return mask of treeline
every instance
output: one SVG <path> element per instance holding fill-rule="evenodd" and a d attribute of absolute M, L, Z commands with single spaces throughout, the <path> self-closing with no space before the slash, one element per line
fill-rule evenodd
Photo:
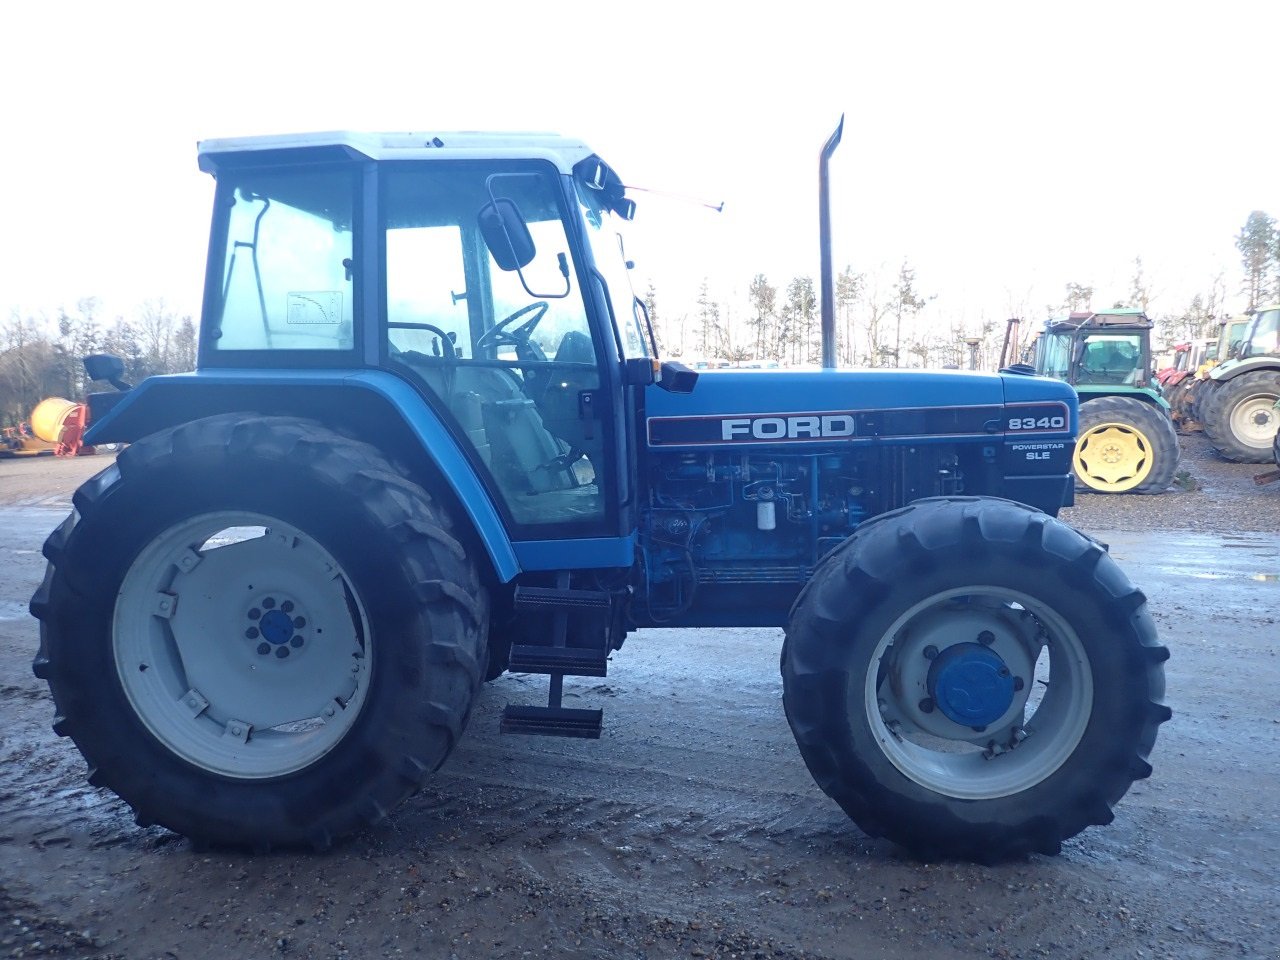
<path fill-rule="evenodd" d="M 1170 309 L 1159 309 L 1141 257 L 1134 257 L 1127 296 L 1095 304 L 1095 286 L 1074 281 L 1063 284 L 1061 300 L 1039 305 L 1030 303 L 1030 292 L 1018 302 L 1008 302 L 1004 316 L 949 317 L 943 308 L 926 309 L 935 298 L 923 292 L 914 268 L 905 260 L 895 274 L 882 269 L 858 273 L 849 265 L 836 277 L 834 293 L 837 357 L 840 366 L 941 368 L 954 367 L 994 370 L 1000 361 L 1009 316 L 1022 321 L 1005 360 L 1025 358 L 1045 319 L 1071 312 L 1137 307 L 1155 322 L 1154 343 L 1165 346 L 1218 334 L 1218 322 L 1230 316 L 1227 280 L 1221 272 L 1211 278 L 1189 300 Z M 794 366 L 818 364 L 821 360 L 820 305 L 812 276 L 798 276 L 779 287 L 760 272 L 750 280 L 745 298 L 717 299 L 705 278 L 695 302 L 682 308 L 660 303 L 652 284 L 644 297 L 665 355 L 693 360 L 720 361 L 735 365 Z M 1250 310 L 1280 298 L 1280 226 L 1268 213 L 1253 211 L 1236 239 L 1244 280 L 1239 292 Z"/>
<path fill-rule="evenodd" d="M 710 291 L 710 280 L 704 279 L 693 309 L 667 312 L 659 308 L 655 289 L 651 284 L 644 298 L 666 354 L 689 359 L 786 366 L 814 365 L 821 362 L 821 314 L 818 288 L 812 276 L 795 276 L 783 286 L 774 285 L 765 273 L 757 273 L 750 282 L 745 303 L 722 302 Z M 847 266 L 835 277 L 833 292 L 837 357 L 840 365 L 877 367 L 962 365 L 967 355 L 964 331 L 956 324 L 942 329 L 922 328 L 917 317 L 934 296 L 921 293 L 914 268 L 906 261 L 891 279 L 881 272 L 860 273 Z M 997 326 L 992 322 L 987 333 L 992 334 Z"/>
<path fill-rule="evenodd" d="M 92 298 L 79 301 L 74 311 L 59 310 L 54 317 L 12 315 L 0 328 L 0 425 L 11 426 L 28 419 L 34 406 L 49 395 L 81 400 L 88 386 L 81 360 L 93 353 L 111 353 L 124 360 L 126 380 L 135 383 L 149 375 L 194 370 L 196 358 L 196 327 L 190 316 L 177 316 L 160 301 L 149 301 L 140 306 L 132 317 L 117 317 L 110 321 L 100 320 L 98 302 Z"/>

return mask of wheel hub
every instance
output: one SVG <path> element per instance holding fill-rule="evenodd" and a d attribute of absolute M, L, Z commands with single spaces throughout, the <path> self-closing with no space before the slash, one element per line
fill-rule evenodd
<path fill-rule="evenodd" d="M 1102 459 L 1109 464 L 1118 464 L 1125 455 L 1118 444 L 1112 443 L 1107 443 L 1101 450 Z"/>
<path fill-rule="evenodd" d="M 961 643 L 949 647 L 934 659 L 928 673 L 927 688 L 938 709 L 949 719 L 958 724 L 973 727 L 984 727 L 1003 717 L 1013 703 L 1015 684 L 1011 671 L 1000 656 L 987 647 L 976 643 Z"/>
<path fill-rule="evenodd" d="M 279 600 L 274 594 L 262 597 L 259 605 L 251 606 L 246 614 L 249 625 L 245 631 L 245 638 L 256 643 L 257 654 L 264 656 L 273 655 L 279 659 L 285 659 L 302 648 L 307 640 L 303 632 L 307 622 L 294 601 L 289 599 Z"/>

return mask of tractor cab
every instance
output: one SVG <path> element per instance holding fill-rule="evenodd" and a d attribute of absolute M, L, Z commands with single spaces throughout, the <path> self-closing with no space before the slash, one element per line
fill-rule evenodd
<path fill-rule="evenodd" d="M 1259 310 L 1254 316 L 1238 349 L 1238 356 L 1243 359 L 1280 356 L 1280 306 L 1271 306 Z"/>
<path fill-rule="evenodd" d="M 1066 317 L 1049 320 L 1037 353 L 1037 373 L 1065 380 L 1075 386 L 1101 385 L 1147 388 L 1151 381 L 1150 331 L 1154 323 L 1139 310 L 1118 309 L 1102 313 L 1073 312 Z"/>
<path fill-rule="evenodd" d="M 553 136 L 324 134 L 202 143 L 200 165 L 218 179 L 200 355 L 201 371 L 244 367 L 296 368 L 373 367 L 391 371 L 425 398 L 447 427 L 516 537 L 599 536 L 619 533 L 621 427 L 612 397 L 620 360 L 649 358 L 652 338 L 623 261 L 618 225 L 635 212 L 616 173 L 580 143 Z"/>

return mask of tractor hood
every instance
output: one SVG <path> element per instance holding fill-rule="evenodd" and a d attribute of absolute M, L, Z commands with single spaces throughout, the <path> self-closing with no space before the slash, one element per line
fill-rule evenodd
<path fill-rule="evenodd" d="M 702 372 L 692 393 L 676 395 L 651 386 L 646 391 L 646 436 L 649 446 L 666 448 L 803 443 L 820 445 L 897 440 L 936 442 L 993 437 L 1006 431 L 1005 404 L 1045 406 L 1062 419 L 1054 432 L 1065 432 L 1065 424 L 1075 425 L 1076 394 L 1069 384 L 1033 376 L 908 370 L 739 371 Z"/>

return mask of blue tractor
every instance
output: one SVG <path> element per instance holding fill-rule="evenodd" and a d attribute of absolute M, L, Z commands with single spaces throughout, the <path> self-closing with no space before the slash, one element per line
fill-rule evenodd
<path fill-rule="evenodd" d="M 217 180 L 196 372 L 124 385 L 116 358 L 90 358 L 88 373 L 117 387 L 91 396 L 88 444 L 128 443 L 116 461 L 77 490 L 72 514 L 46 540 L 47 573 L 30 604 L 41 630 L 34 671 L 51 686 L 58 734 L 71 737 L 88 762 L 90 782 L 115 790 L 138 816 L 206 844 L 323 847 L 383 817 L 431 776 L 462 737 L 482 682 L 509 671 L 549 677 L 547 703 L 508 705 L 501 726 L 509 733 L 599 737 L 602 711 L 562 706 L 564 678 L 603 676 L 628 633 L 643 627 L 782 627 L 783 707 L 812 776 L 863 830 L 925 855 L 986 859 L 1050 852 L 1090 824 L 1102 824 L 1147 763 L 1165 707 L 1161 646 L 1144 598 L 1096 541 L 1054 518 L 1072 500 L 1077 398 L 1071 387 L 1015 367 L 997 375 L 893 370 L 696 372 L 658 359 L 647 315 L 631 289 L 618 227 L 636 211 L 617 173 L 582 143 L 552 136 L 326 134 L 204 141 L 198 163 Z M 824 356 L 833 367 L 829 242 L 824 242 Z"/>

